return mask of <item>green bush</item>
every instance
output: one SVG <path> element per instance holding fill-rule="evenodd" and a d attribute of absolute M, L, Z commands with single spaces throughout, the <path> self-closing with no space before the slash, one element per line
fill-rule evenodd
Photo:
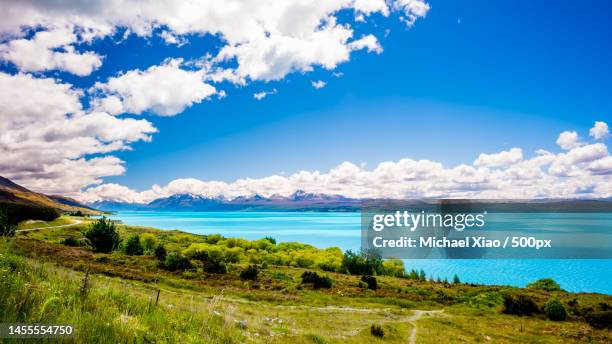
<path fill-rule="evenodd" d="M 140 236 L 136 234 L 137 235 L 132 235 L 126 242 L 124 248 L 124 252 L 128 255 L 142 255 L 144 251 L 142 245 L 141 246 Z"/>
<path fill-rule="evenodd" d="M 565 307 L 563 303 L 559 299 L 555 298 L 550 298 L 547 302 L 544 308 L 545 313 L 550 320 L 557 321 L 563 321 L 567 319 L 567 312 Z"/>
<path fill-rule="evenodd" d="M 304 284 L 312 284 L 314 289 L 324 288 L 327 289 L 332 287 L 332 280 L 327 276 L 322 276 L 314 272 L 309 271 L 305 271 L 301 276 L 302 282 Z"/>
<path fill-rule="evenodd" d="M 519 295 L 505 294 L 503 295 L 504 303 L 504 307 L 503 312 L 507 314 L 518 315 L 520 316 L 525 315 L 530 315 L 535 313 L 539 313 L 539 309 L 536 303 L 528 296 L 520 294 Z"/>
<path fill-rule="evenodd" d="M 459 276 L 455 274 L 453 277 L 453 284 L 460 284 L 461 282 Z"/>
<path fill-rule="evenodd" d="M 166 259 L 167 253 L 166 249 L 164 245 L 160 243 L 155 247 L 154 254 L 156 258 L 160 261 L 164 261 Z"/>
<path fill-rule="evenodd" d="M 550 278 L 543 278 L 545 279 L 540 279 L 534 282 L 527 284 L 526 288 L 537 289 L 547 291 L 560 291 L 561 289 L 560 285 L 552 279 Z"/>
<path fill-rule="evenodd" d="M 168 254 L 162 265 L 165 270 L 172 271 L 179 271 L 186 270 L 192 268 L 192 265 L 189 259 L 182 255 L 178 253 L 173 253 L 169 255 Z"/>
<path fill-rule="evenodd" d="M 377 285 L 377 281 L 376 277 L 372 276 L 365 276 L 365 275 L 361 277 L 361 281 L 367 284 L 367 288 L 371 290 L 377 290 L 378 286 Z"/>
<path fill-rule="evenodd" d="M 257 280 L 258 274 L 259 274 L 259 270 L 257 266 L 255 265 L 249 265 L 248 267 L 243 270 L 240 274 L 240 278 L 243 280 Z"/>
<path fill-rule="evenodd" d="M 586 314 L 585 319 L 588 324 L 595 328 L 602 329 L 612 329 L 612 310 L 607 310 L 605 311 L 596 311 Z"/>
<path fill-rule="evenodd" d="M 64 245 L 73 247 L 82 246 L 82 242 L 80 240 L 73 237 L 68 237 L 63 240 L 60 242 Z"/>
<path fill-rule="evenodd" d="M 373 324 L 372 326 L 371 324 L 370 331 L 371 335 L 372 335 L 379 338 L 383 338 L 385 333 L 381 325 L 377 324 Z"/>
<path fill-rule="evenodd" d="M 120 237 L 113 222 L 104 217 L 99 219 L 91 224 L 85 235 L 95 252 L 110 253 L 118 247 L 121 241 Z"/>

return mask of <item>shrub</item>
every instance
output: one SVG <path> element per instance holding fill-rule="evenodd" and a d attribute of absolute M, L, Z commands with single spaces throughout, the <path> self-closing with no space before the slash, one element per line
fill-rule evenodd
<path fill-rule="evenodd" d="M 612 310 L 608 310 L 604 311 L 599 311 L 588 313 L 585 317 L 586 322 L 590 325 L 595 328 L 602 329 L 606 328 L 608 329 L 612 329 Z"/>
<path fill-rule="evenodd" d="M 380 274 L 382 271 L 382 258 L 378 252 L 374 250 L 361 250 L 358 254 L 350 250 L 347 250 L 343 257 L 341 268 L 343 271 L 347 271 L 353 275 L 369 275 Z"/>
<path fill-rule="evenodd" d="M 124 252 L 128 255 L 142 255 L 144 250 L 141 244 L 140 237 L 139 235 L 132 235 L 126 242 L 124 248 Z"/>
<path fill-rule="evenodd" d="M 361 277 L 361 281 L 367 284 L 367 288 L 371 290 L 377 290 L 377 281 L 376 277 L 372 276 L 365 276 L 365 275 Z"/>
<path fill-rule="evenodd" d="M 192 268 L 192 265 L 189 259 L 178 253 L 173 253 L 168 255 L 163 263 L 162 267 L 166 270 L 170 271 L 174 271 L 185 270 Z"/>
<path fill-rule="evenodd" d="M 530 315 L 535 313 L 539 313 L 539 309 L 535 302 L 529 297 L 525 295 L 518 295 L 504 294 L 503 296 L 504 302 L 504 307 L 503 312 L 507 314 L 520 315 L 518 316 L 526 315 Z"/>
<path fill-rule="evenodd" d="M 332 280 L 327 276 L 322 276 L 314 272 L 309 271 L 305 271 L 301 277 L 303 284 L 310 283 L 312 284 L 314 289 L 324 288 L 327 289 L 332 287 Z"/>
<path fill-rule="evenodd" d="M 550 278 L 543 278 L 545 279 L 540 279 L 534 282 L 527 284 L 526 288 L 537 289 L 547 291 L 560 291 L 561 289 L 560 285 L 552 279 Z"/>
<path fill-rule="evenodd" d="M 145 233 L 141 235 L 140 240 L 141 246 L 142 244 L 143 253 L 149 255 L 153 254 L 157 245 L 157 238 L 153 235 L 149 233 Z"/>
<path fill-rule="evenodd" d="M 567 319 L 567 312 L 565 307 L 563 303 L 559 299 L 555 298 L 550 298 L 547 302 L 544 308 L 545 313 L 550 320 L 557 321 L 563 321 Z"/>
<path fill-rule="evenodd" d="M 249 265 L 248 267 L 243 270 L 240 274 L 240 278 L 243 280 L 257 280 L 258 274 L 259 274 L 259 270 L 257 266 L 255 265 Z"/>
<path fill-rule="evenodd" d="M 384 336 L 384 331 L 381 325 L 377 324 L 373 324 L 370 328 L 371 335 L 372 335 L 379 338 L 383 338 Z"/>
<path fill-rule="evenodd" d="M 453 284 L 460 284 L 461 282 L 459 276 L 455 274 L 453 278 Z"/>
<path fill-rule="evenodd" d="M 114 224 L 109 220 L 104 217 L 90 224 L 90 226 L 85 235 L 95 252 L 109 253 L 116 249 L 119 245 L 121 240 Z"/>
<path fill-rule="evenodd" d="M 264 237 L 264 239 L 270 242 L 271 244 L 276 245 L 276 243 L 277 243 L 275 238 L 267 236 L 268 237 Z"/>
<path fill-rule="evenodd" d="M 381 274 L 383 275 L 397 277 L 404 277 L 406 274 L 404 264 L 402 260 L 398 259 L 388 259 L 382 263 L 382 269 Z"/>
<path fill-rule="evenodd" d="M 83 243 L 79 240 L 73 237 L 68 237 L 63 240 L 60 242 L 64 245 L 74 247 L 81 246 L 82 244 Z"/>
<path fill-rule="evenodd" d="M 166 249 L 164 245 L 160 243 L 155 247 L 154 254 L 156 258 L 160 261 L 164 261 L 166 259 L 167 253 Z"/>

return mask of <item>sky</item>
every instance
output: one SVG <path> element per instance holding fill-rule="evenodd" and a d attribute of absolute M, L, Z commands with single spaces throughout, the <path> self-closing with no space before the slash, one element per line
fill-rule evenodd
<path fill-rule="evenodd" d="M 141 202 L 182 192 L 230 198 L 247 194 L 290 194 L 298 189 L 357 197 L 612 197 L 612 161 L 607 148 L 612 111 L 611 4 L 599 1 L 456 1 L 414 0 L 252 1 L 248 0 L 176 2 L 146 0 L 139 7 L 123 1 L 5 2 L 0 27 L 0 174 L 40 192 L 67 194 L 88 202 L 106 199 Z"/>

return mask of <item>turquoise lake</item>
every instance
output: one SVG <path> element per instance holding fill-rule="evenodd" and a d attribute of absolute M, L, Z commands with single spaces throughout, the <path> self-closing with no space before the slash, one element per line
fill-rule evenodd
<path fill-rule="evenodd" d="M 360 248 L 360 213 L 265 212 L 155 212 L 121 211 L 111 217 L 130 225 L 148 226 L 163 229 L 176 229 L 195 234 L 208 234 L 219 233 L 227 237 L 239 237 L 247 239 L 256 239 L 268 236 L 274 237 L 278 241 L 294 241 L 307 243 L 322 248 L 333 246 L 339 247 L 344 250 L 351 249 L 355 250 Z M 612 294 L 612 259 L 502 259 L 483 260 L 479 259 L 424 259 L 405 261 L 407 269 L 424 269 L 429 276 L 451 279 L 456 273 L 463 282 L 521 286 L 538 279 L 548 277 L 555 279 L 565 290 L 577 292 L 596 292 Z M 556 229 L 560 226 L 578 225 L 587 219 L 597 231 L 608 233 L 612 231 L 612 214 L 554 214 L 555 221 L 537 222 L 543 230 Z M 524 216 L 542 216 L 542 214 L 524 214 Z"/>

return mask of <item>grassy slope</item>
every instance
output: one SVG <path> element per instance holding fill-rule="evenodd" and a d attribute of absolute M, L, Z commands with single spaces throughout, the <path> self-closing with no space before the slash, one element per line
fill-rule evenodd
<path fill-rule="evenodd" d="M 226 276 L 196 272 L 172 273 L 158 269 L 152 256 L 129 257 L 119 253 L 95 254 L 85 248 L 64 246 L 58 243 L 67 236 L 80 236 L 85 223 L 77 226 L 20 233 L 16 238 L 2 242 L 0 264 L 2 282 L 16 280 L 12 287 L 2 286 L 0 302 L 7 302 L 8 307 L 0 311 L 0 321 L 64 321 L 72 323 L 80 330 L 78 342 L 112 341 L 119 342 L 135 341 L 239 343 L 362 343 L 367 342 L 406 343 L 413 326 L 418 326 L 417 339 L 418 343 L 467 342 L 522 343 L 527 342 L 606 342 L 612 334 L 607 330 L 596 330 L 577 319 L 564 322 L 552 322 L 540 317 L 518 317 L 500 314 L 500 292 L 511 288 L 489 286 L 449 285 L 378 276 L 380 289 L 376 291 L 364 290 L 357 287 L 359 277 L 330 273 L 335 285 L 332 289 L 315 291 L 300 285 L 300 274 L 305 270 L 291 267 L 273 266 L 263 270 L 257 282 L 239 280 L 238 273 L 243 265 L 234 265 Z M 191 242 L 200 240 L 199 236 L 178 232 L 160 231 L 148 228 L 120 226 L 123 236 L 135 232 L 153 234 L 174 248 L 184 248 Z M 601 302 L 612 303 L 612 297 L 598 294 L 571 294 L 563 292 L 552 293 L 531 290 L 526 292 L 542 303 L 553 293 L 565 301 L 575 298 L 582 307 L 595 307 Z M 414 309 L 445 309 L 440 316 L 426 316 L 416 322 L 409 321 Z M 79 290 L 83 284 L 83 270 L 92 270 L 91 285 L 84 298 Z M 371 324 L 382 324 L 386 334 L 382 340 L 372 337 L 369 330 Z M 19 269 L 9 270 L 6 262 L 15 260 Z M 158 307 L 153 306 L 158 290 L 161 290 Z"/>

